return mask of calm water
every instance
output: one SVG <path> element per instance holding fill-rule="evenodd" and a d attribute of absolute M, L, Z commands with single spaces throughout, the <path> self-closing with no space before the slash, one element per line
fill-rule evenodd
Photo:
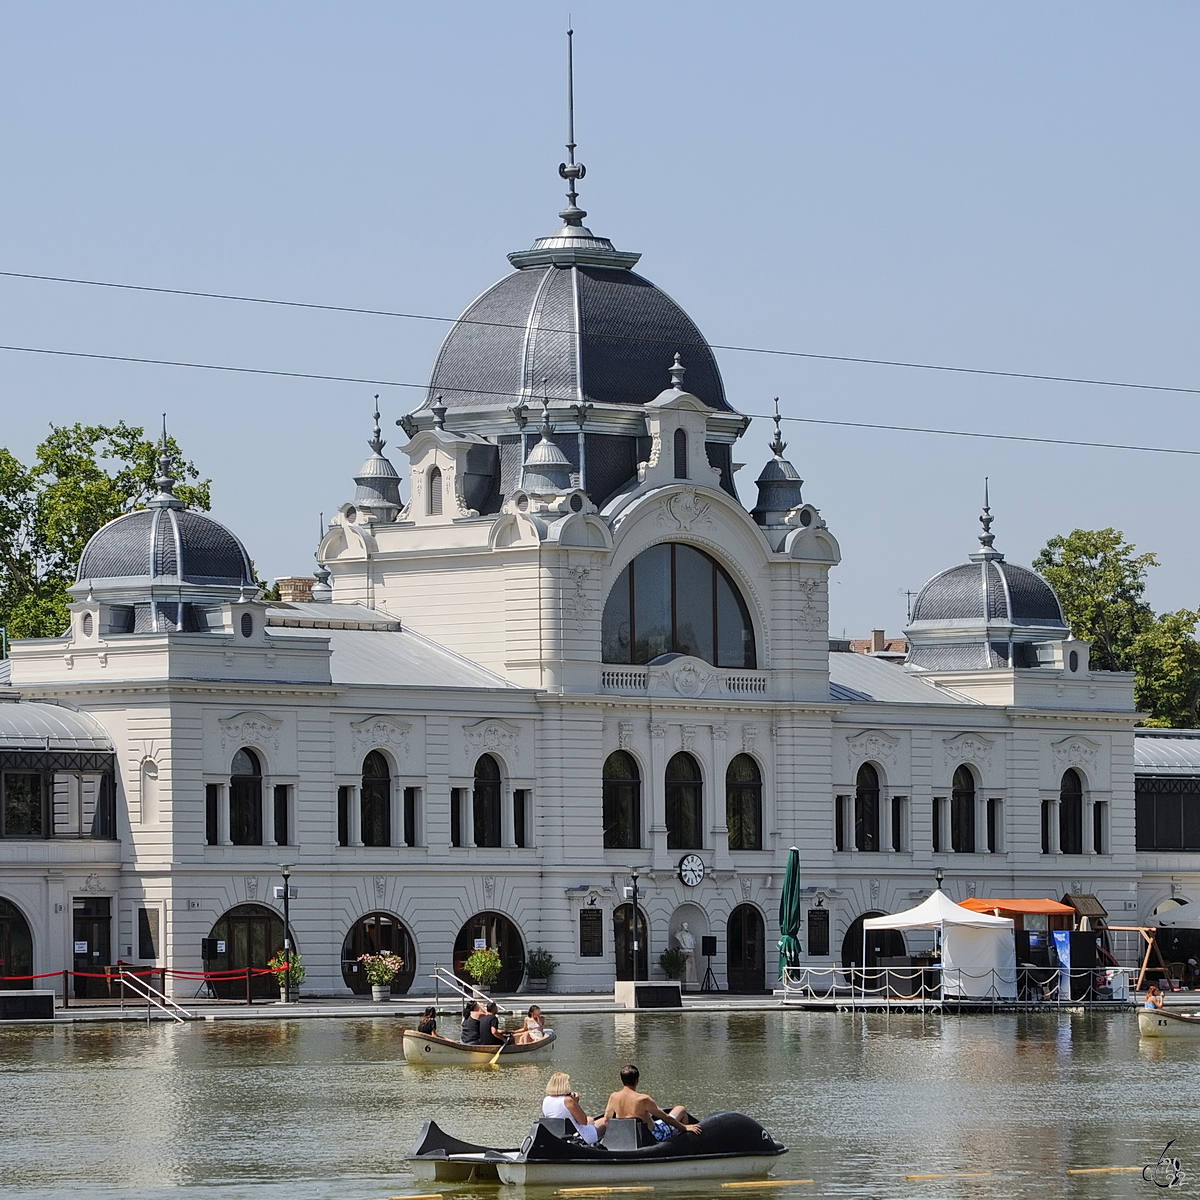
<path fill-rule="evenodd" d="M 1200 1042 L 1140 1042 L 1130 1014 L 941 1017 L 775 1013 L 559 1017 L 555 1067 L 569 1071 L 588 1108 L 598 1108 L 615 1085 L 615 1067 L 632 1059 L 642 1068 L 644 1085 L 661 1101 L 685 1102 L 697 1113 L 735 1107 L 756 1116 L 793 1149 L 777 1166 L 778 1178 L 816 1179 L 815 1185 L 721 1193 L 761 1200 L 768 1196 L 968 1197 L 977 1200 L 1017 1196 L 1117 1197 L 1161 1194 L 1134 1174 L 1066 1176 L 1066 1168 L 1138 1164 L 1154 1160 L 1169 1137 L 1192 1175 L 1172 1195 L 1193 1194 L 1200 1179 Z M 398 1019 L 294 1022 L 203 1022 L 181 1027 L 0 1028 L 0 1189 L 6 1197 L 151 1197 L 366 1200 L 417 1192 L 403 1155 L 427 1116 L 471 1140 L 515 1145 L 537 1111 L 550 1066 L 485 1071 L 407 1067 L 401 1060 Z M 443 1188 L 447 1195 L 508 1200 L 521 1189 Z M 904 1175 L 991 1171 L 983 1178 L 905 1182 Z M 723 1191 L 693 1186 L 654 1189 L 671 1200 Z"/>

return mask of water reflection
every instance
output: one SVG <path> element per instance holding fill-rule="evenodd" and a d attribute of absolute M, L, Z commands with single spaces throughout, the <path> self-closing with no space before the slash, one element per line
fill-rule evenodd
<path fill-rule="evenodd" d="M 306 1022 L 226 1021 L 186 1026 L 0 1027 L 0 1187 L 12 1198 L 118 1194 L 139 1200 L 178 1195 L 266 1200 L 367 1200 L 414 1190 L 402 1159 L 426 1116 L 467 1137 L 516 1145 L 536 1112 L 551 1069 L 568 1070 L 590 1109 L 600 1109 L 624 1061 L 638 1062 L 645 1087 L 659 1098 L 703 1113 L 733 1106 L 751 1112 L 794 1149 L 776 1170 L 781 1178 L 816 1178 L 817 1185 L 738 1191 L 744 1196 L 1041 1197 L 1048 1187 L 1068 1197 L 1130 1196 L 1146 1190 L 1137 1175 L 1065 1176 L 1066 1167 L 1151 1163 L 1172 1136 L 1187 1169 L 1200 1170 L 1200 1120 L 1193 1083 L 1200 1049 L 1187 1042 L 1139 1042 L 1132 1016 L 1080 1014 L 976 1016 L 754 1012 L 551 1017 L 560 1036 L 553 1065 L 470 1071 L 407 1066 L 400 1060 L 400 1022 L 392 1018 Z M 711 1186 L 657 1186 L 658 1200 L 712 1195 Z M 453 1189 L 455 1198 L 498 1197 L 494 1188 Z M 905 1180 L 904 1176 L 976 1173 L 980 1178 Z"/>

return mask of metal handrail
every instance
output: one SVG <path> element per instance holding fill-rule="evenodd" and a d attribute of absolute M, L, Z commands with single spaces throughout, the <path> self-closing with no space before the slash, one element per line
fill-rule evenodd
<path fill-rule="evenodd" d="M 444 984 L 466 1000 L 491 1002 L 493 998 L 472 985 L 465 983 L 446 968 L 440 966 L 436 966 L 430 977 L 440 984 Z M 514 1015 L 518 1011 L 498 1005 L 499 1012 Z"/>
<path fill-rule="evenodd" d="M 147 1001 L 147 1018 L 149 1019 L 151 1005 L 155 1006 L 179 1023 L 197 1019 L 195 1015 L 153 987 L 140 976 L 133 972 L 121 969 L 118 978 L 123 986 L 128 986 L 134 993 Z"/>

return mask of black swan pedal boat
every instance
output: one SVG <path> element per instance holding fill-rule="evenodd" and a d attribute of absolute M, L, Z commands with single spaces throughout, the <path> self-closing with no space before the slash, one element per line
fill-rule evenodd
<path fill-rule="evenodd" d="M 445 1133 L 433 1120 L 426 1120 L 419 1139 L 406 1159 L 417 1181 L 451 1183 L 484 1180 L 520 1185 L 584 1185 L 611 1186 L 657 1180 L 750 1179 L 766 1177 L 777 1158 L 788 1150 L 754 1119 L 733 1111 L 712 1114 L 701 1121 L 701 1134 L 684 1134 L 656 1143 L 642 1122 L 635 1119 L 610 1120 L 603 1140 L 594 1146 L 583 1143 L 571 1122 L 560 1118 L 539 1118 L 519 1148 L 495 1149 L 471 1144 Z"/>
<path fill-rule="evenodd" d="M 554 1030 L 546 1030 L 544 1036 L 532 1042 L 524 1044 L 507 1043 L 497 1056 L 497 1047 L 464 1043 L 406 1028 L 402 1032 L 403 1050 L 406 1062 L 431 1065 L 488 1066 L 494 1061 L 498 1066 L 516 1063 L 536 1063 L 550 1058 L 556 1037 Z"/>

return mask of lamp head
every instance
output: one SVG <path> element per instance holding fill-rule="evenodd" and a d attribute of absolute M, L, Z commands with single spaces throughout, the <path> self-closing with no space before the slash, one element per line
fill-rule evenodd
<path fill-rule="evenodd" d="M 280 869 L 282 877 L 286 880 L 290 878 L 291 868 L 289 864 L 283 864 Z"/>
<path fill-rule="evenodd" d="M 944 877 L 944 872 L 942 868 L 938 867 L 935 872 L 935 877 L 938 889 L 941 889 Z"/>

